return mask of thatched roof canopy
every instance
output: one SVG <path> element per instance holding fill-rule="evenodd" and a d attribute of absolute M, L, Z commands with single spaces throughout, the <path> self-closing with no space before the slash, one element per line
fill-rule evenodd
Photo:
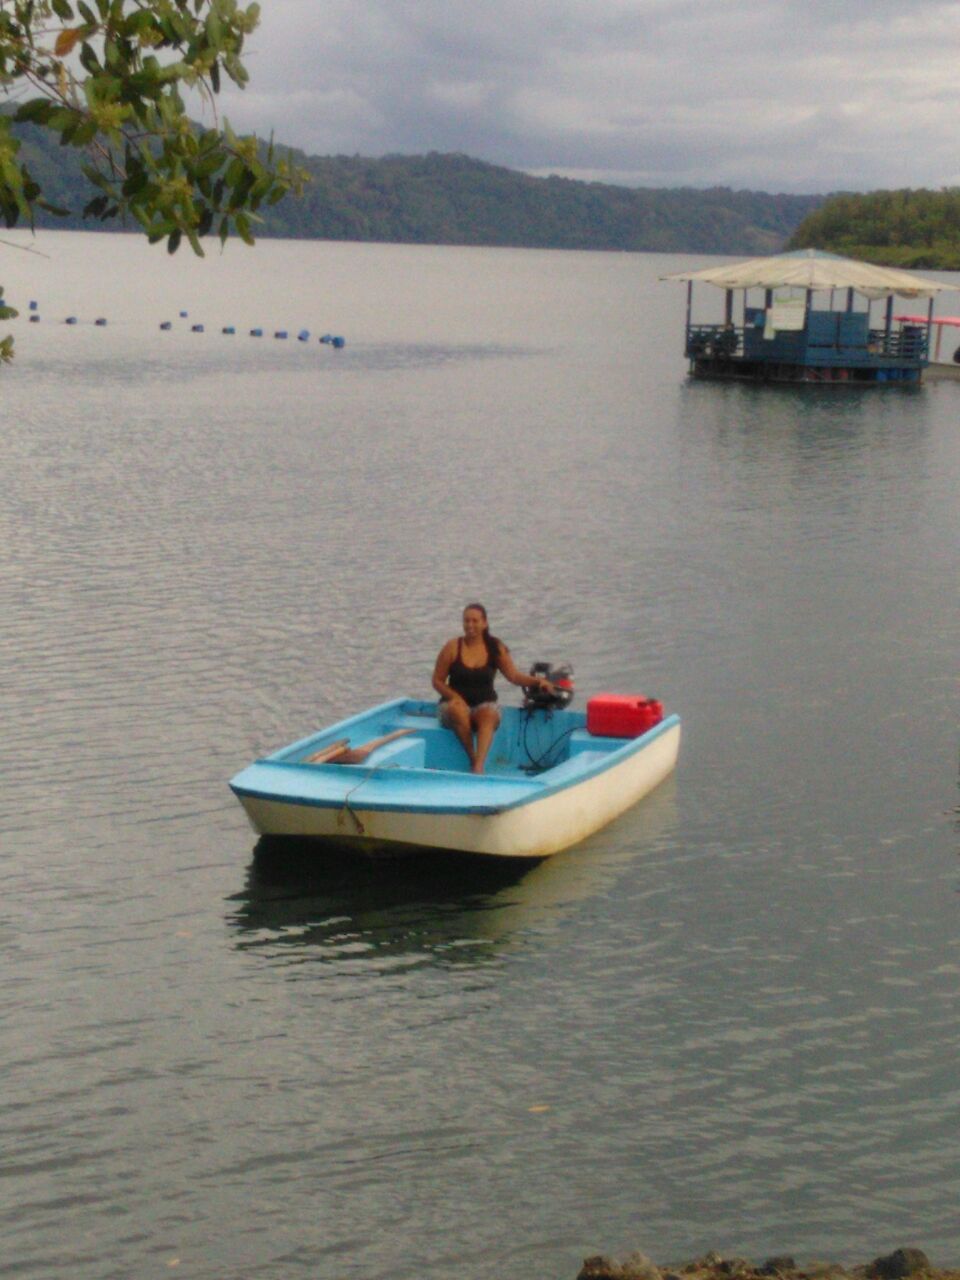
<path fill-rule="evenodd" d="M 906 298 L 930 298 L 944 291 L 957 290 L 960 286 L 929 280 L 900 269 L 877 266 L 826 252 L 808 249 L 770 257 L 763 257 L 698 271 L 672 274 L 662 279 L 711 283 L 724 289 L 773 288 L 793 287 L 814 290 L 851 289 L 874 300 L 894 295 Z"/>

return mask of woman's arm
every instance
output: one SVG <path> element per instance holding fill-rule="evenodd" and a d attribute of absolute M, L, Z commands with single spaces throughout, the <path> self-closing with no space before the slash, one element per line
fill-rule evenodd
<path fill-rule="evenodd" d="M 553 687 L 549 681 L 540 676 L 523 674 L 516 666 L 506 646 L 501 644 L 501 649 L 497 664 L 498 669 L 509 682 L 524 688 L 537 687 L 552 691 Z"/>
<path fill-rule="evenodd" d="M 447 679 L 456 651 L 456 640 L 450 640 L 442 648 L 437 658 L 432 679 L 432 686 L 442 699 L 452 702 L 458 700 L 462 701 L 459 694 L 448 685 Z"/>

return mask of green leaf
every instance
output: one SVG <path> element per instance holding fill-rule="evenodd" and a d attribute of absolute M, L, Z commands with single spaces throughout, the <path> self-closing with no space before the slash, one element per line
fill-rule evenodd
<path fill-rule="evenodd" d="M 91 78 L 84 86 L 86 92 L 87 85 L 96 90 L 97 82 L 93 78 L 99 76 L 102 72 L 102 68 L 94 48 L 87 42 L 83 43 L 79 56 L 81 65 Z"/>
<path fill-rule="evenodd" d="M 78 126 L 74 131 L 71 140 L 71 144 L 78 147 L 87 145 L 97 136 L 98 130 L 96 122 L 92 118 L 78 124 Z"/>
<path fill-rule="evenodd" d="M 253 245 L 255 242 L 250 227 L 249 221 L 246 215 L 242 213 L 237 213 L 235 217 L 235 223 L 236 229 L 243 241 L 249 245 Z"/>
<path fill-rule="evenodd" d="M 25 122 L 46 123 L 54 109 L 53 105 L 45 98 L 36 98 L 20 105 L 15 112 L 14 119 L 19 122 Z"/>

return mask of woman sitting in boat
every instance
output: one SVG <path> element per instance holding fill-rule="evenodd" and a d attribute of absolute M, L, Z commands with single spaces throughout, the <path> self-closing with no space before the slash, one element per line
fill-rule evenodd
<path fill-rule="evenodd" d="M 494 680 L 498 670 L 510 682 L 521 687 L 536 687 L 552 692 L 553 685 L 543 677 L 523 674 L 515 665 L 506 644 L 490 634 L 485 607 L 478 603 L 470 603 L 463 612 L 463 635 L 449 640 L 440 651 L 435 666 L 432 682 L 441 699 L 438 715 L 442 724 L 454 732 L 467 753 L 472 773 L 482 773 L 493 737 L 500 723 Z"/>

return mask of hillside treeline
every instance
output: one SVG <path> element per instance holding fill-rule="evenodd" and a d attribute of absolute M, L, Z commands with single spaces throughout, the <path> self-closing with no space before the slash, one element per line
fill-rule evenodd
<path fill-rule="evenodd" d="M 776 195 L 726 189 L 634 189 L 555 177 L 537 178 L 461 155 L 432 153 L 425 156 L 303 158 L 312 179 L 302 200 L 286 200 L 276 208 L 283 227 L 271 233 L 341 239 L 579 249 L 755 254 L 779 251 L 802 218 L 820 203 L 823 197 Z"/>
<path fill-rule="evenodd" d="M 456 154 L 364 158 L 359 156 L 311 157 L 291 151 L 292 158 L 309 171 L 310 180 L 303 198 L 288 197 L 267 212 L 255 233 L 264 236 L 390 242 L 755 255 L 779 251 L 803 218 L 822 202 L 823 196 L 776 195 L 727 189 L 635 189 L 554 177 L 538 178 Z M 39 129 L 25 124 L 18 129 L 26 162 L 51 202 L 70 211 L 69 218 L 40 215 L 39 226 L 99 229 L 105 224 L 81 216 L 91 193 L 81 173 L 82 154 L 59 146 Z"/>
<path fill-rule="evenodd" d="M 832 196 L 802 221 L 790 240 L 791 248 L 819 248 L 880 264 L 919 269 L 960 270 L 960 190 L 904 189 Z"/>

